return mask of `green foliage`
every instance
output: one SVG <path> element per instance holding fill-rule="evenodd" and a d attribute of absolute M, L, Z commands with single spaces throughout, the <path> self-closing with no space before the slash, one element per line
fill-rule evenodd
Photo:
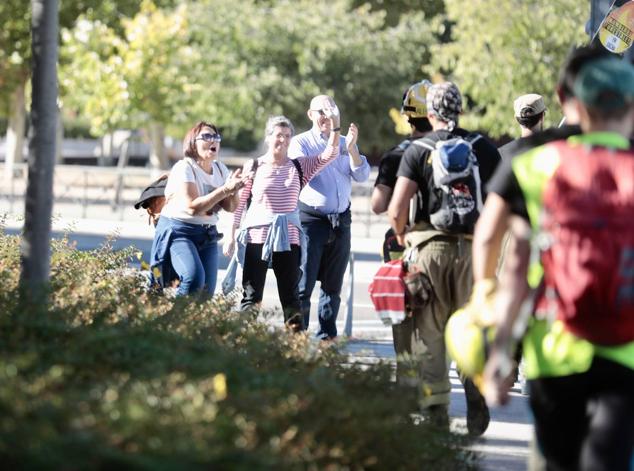
<path fill-rule="evenodd" d="M 351 3 L 355 8 L 364 5 L 369 5 L 372 11 L 381 11 L 385 16 L 385 21 L 386 25 L 392 26 L 397 25 L 403 15 L 408 15 L 414 12 L 421 10 L 425 11 L 426 16 L 430 18 L 444 11 L 444 0 L 353 0 Z"/>
<path fill-rule="evenodd" d="M 209 117 L 225 128 L 224 135 L 233 136 L 242 130 L 250 130 L 257 139 L 262 137 L 265 120 L 269 115 L 283 113 L 293 120 L 298 129 L 307 129 L 310 125 L 305 113 L 311 98 L 318 93 L 332 93 L 341 108 L 344 127 L 352 120 L 360 126 L 360 145 L 365 151 L 384 146 L 393 139 L 393 124 L 388 115 L 390 107 L 398 105 L 403 91 L 410 83 L 420 78 L 420 64 L 428 61 L 427 52 L 432 36 L 422 11 L 413 11 L 394 26 L 386 25 L 383 11 L 372 12 L 367 5 L 353 10 L 347 0 L 323 2 L 281 0 L 274 2 L 239 1 L 240 6 L 220 0 L 205 0 L 191 3 L 191 28 L 193 45 L 206 50 L 194 73 L 198 78 L 192 86 L 198 99 L 193 106 L 194 113 Z"/>
<path fill-rule="evenodd" d="M 386 363 L 366 368 L 347 364 L 346 356 L 335 347 L 324 347 L 303 336 L 275 330 L 253 315 L 233 313 L 227 300 L 168 299 L 145 292 L 136 272 L 126 266 L 135 249 L 114 253 L 109 242 L 94 252 L 79 252 L 65 239 L 52 243 L 50 306 L 36 313 L 23 311 L 15 294 L 19 269 L 18 238 L 0 234 L 0 414 L 0 462 L 13 469 L 102 469 L 331 469 L 428 469 L 441 470 L 474 469 L 476 456 L 466 450 L 463 437 L 443 435 L 410 419 L 408 407 L 390 381 L 391 369 Z"/>
<path fill-rule="evenodd" d="M 451 42 L 433 46 L 433 60 L 427 68 L 431 75 L 439 70 L 457 84 L 468 100 L 465 114 L 460 123 L 466 127 L 485 130 L 495 137 L 518 134 L 518 126 L 513 117 L 512 103 L 516 97 L 526 93 L 539 93 L 545 97 L 549 111 L 546 116 L 546 125 L 556 125 L 561 117 L 556 100 L 555 87 L 560 65 L 572 46 L 588 40 L 583 29 L 589 13 L 589 3 L 575 0 L 563 0 L 555 2 L 544 0 L 529 2 L 514 0 L 480 0 L 474 1 L 446 0 L 446 17 L 437 23 L 438 33 L 444 34 L 444 26 L 451 23 Z"/>
<path fill-rule="evenodd" d="M 8 114 L 8 97 L 18 84 L 26 82 L 30 78 L 31 68 L 31 2 L 24 0 L 3 0 L 0 5 L 0 115 Z M 72 28 L 80 15 L 85 15 L 90 19 L 96 19 L 120 32 L 120 18 L 132 15 L 139 10 L 139 2 L 135 0 L 64 0 L 59 2 L 59 22 L 60 28 Z M 164 6 L 172 5 L 175 0 L 157 0 L 157 4 Z"/>
<path fill-rule="evenodd" d="M 122 78 L 124 65 L 119 55 L 119 51 L 122 42 L 112 29 L 101 23 L 92 23 L 81 19 L 71 33 L 67 30 L 63 31 L 63 46 L 60 50 L 63 65 L 59 68 L 60 90 L 64 107 L 68 109 L 82 107 L 81 117 L 90 121 L 92 134 L 101 135 L 113 129 L 117 125 L 124 125 L 128 115 L 129 94 L 126 83 Z"/>
<path fill-rule="evenodd" d="M 71 115 L 67 115 L 62 117 L 64 129 L 64 138 L 76 138 L 95 139 L 101 136 L 92 134 L 90 128 L 90 124 L 87 120 L 75 117 Z M 0 131 L 1 129 L 1 121 L 0 123 Z"/>
<path fill-rule="evenodd" d="M 150 120 L 165 124 L 173 134 L 180 135 L 194 122 L 202 118 L 211 120 L 221 127 L 226 138 L 238 148 L 249 149 L 262 137 L 264 124 L 270 114 L 287 114 L 300 130 L 311 126 L 305 113 L 312 95 L 332 92 L 343 111 L 344 125 L 352 121 L 360 125 L 363 149 L 382 147 L 393 138 L 393 125 L 388 114 L 390 107 L 397 105 L 403 89 L 420 75 L 420 64 L 428 60 L 427 48 L 432 37 L 423 12 L 412 12 L 394 26 L 386 25 L 382 11 L 372 12 L 365 6 L 352 10 L 348 0 L 325 2 L 279 0 L 275 2 L 200 0 L 180 2 L 175 9 L 159 9 L 149 1 L 143 2 L 141 10 L 133 19 L 122 19 L 123 36 L 101 22 L 82 17 L 74 29 L 65 31 L 62 52 L 65 64 L 61 72 L 64 103 L 91 119 L 93 132 L 104 132 L 116 126 L 145 126 Z"/>
<path fill-rule="evenodd" d="M 92 133 L 102 134 L 118 126 L 144 126 L 153 121 L 165 124 L 169 133 L 180 137 L 193 122 L 203 118 L 218 123 L 231 147 L 247 150 L 262 138 L 263 125 L 269 114 L 285 113 L 300 131 L 310 126 L 305 114 L 310 98 L 318 93 L 332 93 L 342 108 L 344 129 L 351 120 L 360 125 L 360 148 L 369 154 L 393 144 L 394 124 L 388 113 L 399 106 L 402 92 L 412 82 L 441 73 L 457 82 L 468 100 L 463 125 L 486 130 L 494 136 L 518 133 L 512 114 L 512 99 L 529 91 L 545 95 L 549 108 L 548 125 L 559 120 L 553 89 L 559 65 L 570 46 L 587 39 L 583 31 L 590 4 L 573 0 L 528 2 L 516 0 L 333 0 L 325 3 L 306 0 L 145 0 L 76 0 L 60 2 L 60 24 L 63 34 L 60 62 L 61 93 L 64 105 L 92 122 Z M 0 113 L 5 115 L 8 93 L 30 76 L 30 3 L 20 0 L 6 0 L 0 6 Z"/>
<path fill-rule="evenodd" d="M 121 20 L 124 32 L 122 37 L 112 28 L 101 22 L 81 17 L 74 29 L 63 31 L 63 50 L 64 65 L 60 74 L 66 104 L 71 108 L 81 110 L 84 117 L 90 119 L 92 133 L 103 134 L 117 127 L 143 127 L 151 122 L 170 124 L 179 124 L 180 112 L 188 80 L 186 71 L 197 57 L 196 52 L 186 45 L 187 20 L 183 6 L 175 10 L 160 10 L 152 1 L 143 1 L 139 12 L 131 19 Z"/>
<path fill-rule="evenodd" d="M 30 28 L 31 17 L 30 2 L 22 0 L 7 0 L 0 3 L 0 115 L 8 115 L 9 96 L 15 90 L 17 83 L 22 83 L 29 77 L 31 55 Z"/>

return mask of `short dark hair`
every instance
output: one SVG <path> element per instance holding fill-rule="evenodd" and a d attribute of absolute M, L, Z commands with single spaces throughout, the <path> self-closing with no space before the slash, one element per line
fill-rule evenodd
<path fill-rule="evenodd" d="M 605 57 L 613 55 L 601 45 L 594 42 L 589 45 L 579 46 L 573 47 L 566 58 L 560 70 L 557 86 L 559 97 L 570 98 L 574 96 L 573 88 L 574 82 L 582 66 L 589 62 L 599 58 Z"/>
<path fill-rule="evenodd" d="M 533 116 L 523 118 L 519 117 L 516 117 L 517 122 L 523 127 L 529 129 L 531 129 L 537 125 L 539 121 L 543 118 L 544 114 L 543 110 L 542 112 L 537 114 Z"/>
<path fill-rule="evenodd" d="M 195 139 L 202 129 L 206 127 L 213 129 L 215 133 L 219 133 L 218 129 L 215 124 L 204 121 L 200 121 L 195 125 L 187 132 L 183 141 L 183 151 L 185 156 L 190 158 L 197 159 L 199 156 L 196 148 Z"/>
<path fill-rule="evenodd" d="M 413 126 L 420 132 L 429 132 L 433 130 L 432 126 L 427 117 L 419 117 L 415 118 L 410 116 L 407 121 Z"/>

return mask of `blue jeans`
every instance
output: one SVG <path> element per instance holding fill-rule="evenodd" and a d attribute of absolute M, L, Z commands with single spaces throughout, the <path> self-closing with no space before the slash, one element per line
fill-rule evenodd
<path fill-rule="evenodd" d="M 180 281 L 176 294 L 178 296 L 192 294 L 201 291 L 213 295 L 216 286 L 218 265 L 218 233 L 215 225 L 204 225 L 188 223 L 171 218 L 161 217 L 157 226 L 154 245 L 157 246 L 156 239 L 162 235 L 160 247 L 152 247 L 159 252 L 168 252 L 169 257 L 163 257 L 170 262 Z"/>
<path fill-rule="evenodd" d="M 351 244 L 351 212 L 347 210 L 339 215 L 338 225 L 334 228 L 327 216 L 320 216 L 312 212 L 308 212 L 302 207 L 301 216 L 302 226 L 307 237 L 307 260 L 299 286 L 301 307 L 304 318 L 304 327 L 308 328 L 310 313 L 310 299 L 317 279 L 321 282 L 318 310 L 319 329 L 316 336 L 320 338 L 337 337 L 336 321 L 340 305 L 340 295 L 344 277 L 350 254 Z"/>

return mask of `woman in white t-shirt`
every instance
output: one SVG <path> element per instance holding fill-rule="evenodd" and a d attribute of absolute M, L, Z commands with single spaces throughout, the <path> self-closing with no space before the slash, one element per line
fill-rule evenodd
<path fill-rule="evenodd" d="M 188 131 L 183 142 L 184 157 L 174 165 L 169 175 L 165 190 L 166 203 L 162 210 L 156 229 L 151 256 L 151 266 L 159 269 L 160 275 L 158 281 L 162 285 L 177 277 L 180 281 L 176 294 L 180 296 L 202 291 L 211 295 L 215 292 L 218 264 L 218 253 L 217 242 L 219 237 L 216 227 L 219 209 L 233 211 L 238 203 L 237 191 L 244 185 L 247 177 L 242 177 L 240 168 L 231 174 L 227 167 L 217 160 L 220 147 L 221 137 L 215 125 L 201 121 Z"/>

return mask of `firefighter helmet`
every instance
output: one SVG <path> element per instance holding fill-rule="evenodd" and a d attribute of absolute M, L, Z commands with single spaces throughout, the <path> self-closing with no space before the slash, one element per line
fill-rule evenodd
<path fill-rule="evenodd" d="M 427 117 L 426 96 L 428 88 L 432 85 L 430 81 L 424 80 L 414 84 L 404 93 L 403 98 L 401 113 L 411 118 L 420 118 Z"/>

